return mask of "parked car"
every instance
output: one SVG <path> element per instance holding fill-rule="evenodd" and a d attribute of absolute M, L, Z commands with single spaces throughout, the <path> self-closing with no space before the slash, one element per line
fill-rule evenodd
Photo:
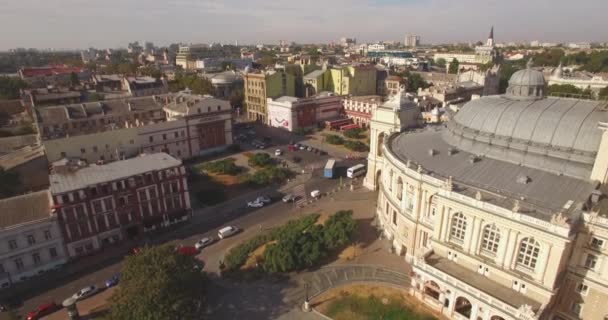
<path fill-rule="evenodd" d="M 237 227 L 233 226 L 226 226 L 218 231 L 218 237 L 221 239 L 223 239 L 231 236 L 237 233 L 239 230 Z"/>
<path fill-rule="evenodd" d="M 296 196 L 295 196 L 291 194 L 289 194 L 285 195 L 282 199 L 282 201 L 286 203 L 295 201 L 296 200 Z"/>
<path fill-rule="evenodd" d="M 198 250 L 200 250 L 209 245 L 213 243 L 214 239 L 210 237 L 205 237 L 195 243 L 195 248 Z"/>
<path fill-rule="evenodd" d="M 85 299 L 97 293 L 100 290 L 94 285 L 93 285 L 83 288 L 71 296 L 78 301 Z"/>
<path fill-rule="evenodd" d="M 278 149 L 276 149 L 274 153 L 276 157 L 277 156 L 281 156 L 282 154 L 282 150 Z"/>
<path fill-rule="evenodd" d="M 177 247 L 177 252 L 180 254 L 188 256 L 195 256 L 199 253 L 197 248 L 190 246 L 182 246 L 178 248 Z"/>
<path fill-rule="evenodd" d="M 259 202 L 268 203 L 272 202 L 271 198 L 267 196 L 263 195 L 264 196 L 259 196 L 255 201 Z"/>
<path fill-rule="evenodd" d="M 313 151 L 313 148 L 309 146 L 309 148 L 308 146 L 306 150 L 310 152 Z"/>
<path fill-rule="evenodd" d="M 248 202 L 247 205 L 247 207 L 258 208 L 258 207 L 262 207 L 264 206 L 264 202 L 258 201 L 256 198 L 256 200 Z"/>
<path fill-rule="evenodd" d="M 306 146 L 301 144 L 299 147 L 300 150 L 305 150 L 307 147 Z"/>
<path fill-rule="evenodd" d="M 52 313 L 62 308 L 60 306 L 54 302 L 50 302 L 52 303 L 43 304 L 38 306 L 35 310 L 28 312 L 27 316 L 26 317 L 27 320 L 37 320 Z"/>
<path fill-rule="evenodd" d="M 119 282 L 119 274 L 115 274 L 110 278 L 105 281 L 106 288 L 109 288 L 114 286 L 118 284 Z"/>
<path fill-rule="evenodd" d="M 311 197 L 316 198 L 318 198 L 319 197 L 321 193 L 320 194 L 320 190 L 314 190 L 310 193 Z"/>

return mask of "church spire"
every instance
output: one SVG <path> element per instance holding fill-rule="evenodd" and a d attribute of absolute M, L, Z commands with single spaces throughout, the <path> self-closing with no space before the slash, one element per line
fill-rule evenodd
<path fill-rule="evenodd" d="M 486 46 L 490 46 L 493 47 L 494 45 L 494 28 L 492 25 L 491 28 L 488 39 L 487 38 Z"/>

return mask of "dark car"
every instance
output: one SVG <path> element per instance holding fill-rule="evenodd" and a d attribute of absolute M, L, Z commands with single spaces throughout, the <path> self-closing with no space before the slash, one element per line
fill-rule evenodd
<path fill-rule="evenodd" d="M 51 302 L 51 303 L 40 305 L 34 310 L 29 312 L 26 317 L 27 320 L 36 320 L 55 312 L 56 311 L 62 308 L 54 302 Z"/>
<path fill-rule="evenodd" d="M 120 278 L 119 274 L 115 274 L 110 278 L 105 281 L 105 284 L 107 288 L 113 287 L 119 283 L 119 278 Z"/>

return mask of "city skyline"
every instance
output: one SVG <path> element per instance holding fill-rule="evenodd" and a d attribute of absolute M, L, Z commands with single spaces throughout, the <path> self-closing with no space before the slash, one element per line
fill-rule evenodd
<path fill-rule="evenodd" d="M 305 3 L 275 3 L 269 0 L 258 0 L 246 2 L 239 0 L 197 2 L 189 0 L 180 0 L 169 5 L 156 0 L 150 1 L 144 6 L 134 0 L 123 1 L 109 0 L 102 4 L 89 1 L 59 0 L 51 4 L 29 0 L 9 2 L 0 14 L 0 18 L 4 25 L 0 30 L 0 51 L 15 48 L 59 48 L 80 49 L 90 47 L 122 47 L 135 40 L 144 40 L 163 45 L 179 42 L 190 43 L 275 43 L 282 39 L 304 43 L 325 43 L 338 40 L 342 36 L 357 38 L 358 42 L 385 40 L 403 41 L 404 34 L 420 34 L 424 43 L 474 42 L 486 39 L 490 26 L 495 25 L 497 42 L 541 40 L 552 42 L 607 41 L 602 31 L 606 24 L 599 13 L 608 10 L 608 2 L 597 0 L 586 1 L 573 8 L 564 0 L 553 1 L 541 0 L 531 3 L 521 0 L 505 2 L 493 1 L 467 0 L 456 3 L 446 0 L 414 0 L 406 1 L 384 0 L 339 0 L 328 3 L 317 0 Z M 22 17 L 29 17 L 23 24 Z M 20 25 L 16 29 L 10 25 Z"/>

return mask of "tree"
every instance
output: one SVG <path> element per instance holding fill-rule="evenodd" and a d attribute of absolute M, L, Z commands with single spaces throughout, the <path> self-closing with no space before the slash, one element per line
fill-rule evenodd
<path fill-rule="evenodd" d="M 233 109 L 242 108 L 244 99 L 244 94 L 242 89 L 234 89 L 231 93 L 229 100 L 230 100 L 230 103 L 233 108 Z"/>
<path fill-rule="evenodd" d="M 547 87 L 546 94 L 549 95 L 570 96 L 579 96 L 582 94 L 582 90 L 570 84 L 554 84 Z"/>
<path fill-rule="evenodd" d="M 343 132 L 345 133 L 343 133 L 345 137 L 353 139 L 358 139 L 362 138 L 361 134 L 363 130 L 360 128 L 352 128 L 354 129 L 350 129 Z"/>
<path fill-rule="evenodd" d="M 110 299 L 112 306 L 108 319 L 113 320 L 145 319 L 152 320 L 191 319 L 200 318 L 204 307 L 205 297 L 206 278 L 200 270 L 195 268 L 196 259 L 190 256 L 178 254 L 170 244 L 156 247 L 146 247 L 136 255 L 127 257 L 121 273 L 120 285 Z"/>
<path fill-rule="evenodd" d="M 435 65 L 440 68 L 445 69 L 446 64 L 446 60 L 443 58 L 439 58 L 435 60 Z"/>
<path fill-rule="evenodd" d="M 453 59 L 449 65 L 449 70 L 447 71 L 451 74 L 457 74 L 459 69 L 459 61 L 455 58 L 453 58 Z"/>
<path fill-rule="evenodd" d="M 422 76 L 416 73 L 410 73 L 406 78 L 406 84 L 407 82 L 406 89 L 409 92 L 417 92 L 419 88 L 420 88 L 424 89 L 429 87 L 430 85 L 426 82 Z"/>
<path fill-rule="evenodd" d="M 13 196 L 17 194 L 17 191 L 21 185 L 21 182 L 19 174 L 14 172 L 5 171 L 3 167 L 0 167 L 0 198 L 5 198 Z"/>
<path fill-rule="evenodd" d="M 249 166 L 259 167 L 263 167 L 267 166 L 271 164 L 272 160 L 269 154 L 265 153 L 256 153 L 256 154 L 250 157 L 248 161 Z"/>
<path fill-rule="evenodd" d="M 27 83 L 20 79 L 12 77 L 0 76 L 0 99 L 18 99 L 20 96 L 20 90 L 26 88 L 27 88 Z"/>
<path fill-rule="evenodd" d="M 70 85 L 72 86 L 76 86 L 80 84 L 80 82 L 78 76 L 75 72 L 72 72 L 70 75 Z"/>
<path fill-rule="evenodd" d="M 606 86 L 606 87 L 600 90 L 598 94 L 598 98 L 604 100 L 608 99 L 608 86 Z"/>
<path fill-rule="evenodd" d="M 356 228 L 356 224 L 352 217 L 353 211 L 351 210 L 342 210 L 333 215 L 326 220 L 324 224 L 324 233 L 323 231 L 324 245 L 331 250 L 347 244 Z"/>

